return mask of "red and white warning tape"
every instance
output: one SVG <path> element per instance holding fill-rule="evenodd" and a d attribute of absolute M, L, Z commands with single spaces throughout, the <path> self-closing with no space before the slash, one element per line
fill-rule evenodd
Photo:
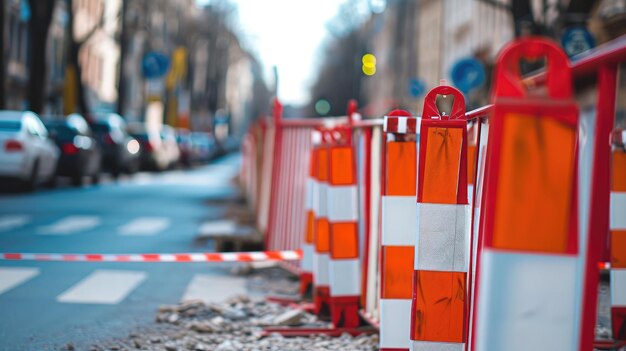
<path fill-rule="evenodd" d="M 71 254 L 49 253 L 0 253 L 0 260 L 25 261 L 53 261 L 76 262 L 251 262 L 274 261 L 281 261 L 302 260 L 302 250 L 290 250 L 288 251 L 239 252 L 227 253 L 186 253 L 164 254 Z"/>

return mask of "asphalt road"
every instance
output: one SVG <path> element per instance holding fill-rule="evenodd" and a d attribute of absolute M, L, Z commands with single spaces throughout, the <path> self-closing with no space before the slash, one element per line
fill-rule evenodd
<path fill-rule="evenodd" d="M 0 193 L 0 252 L 45 253 L 152 253 L 205 252 L 212 249 L 193 242 L 199 227 L 206 221 L 220 218 L 225 210 L 218 200 L 233 195 L 234 190 L 229 181 L 238 170 L 239 159 L 236 155 L 223 158 L 209 165 L 189 170 L 178 170 L 154 174 L 140 173 L 117 182 L 105 181 L 102 185 L 79 188 L 63 187 L 51 190 L 45 189 L 26 194 L 7 191 Z M 175 303 L 188 298 L 218 300 L 232 293 L 243 292 L 244 284 L 241 278 L 228 277 L 226 268 L 204 263 L 125 263 L 0 261 L 0 350 L 59 350 L 71 342 L 78 350 L 87 349 L 94 343 L 125 335 L 154 323 L 155 310 L 159 305 Z"/>

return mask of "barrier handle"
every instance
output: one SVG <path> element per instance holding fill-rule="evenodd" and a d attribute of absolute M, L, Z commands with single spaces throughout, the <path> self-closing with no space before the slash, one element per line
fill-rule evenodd
<path fill-rule="evenodd" d="M 429 119 L 452 120 L 457 119 L 466 120 L 465 113 L 466 108 L 464 95 L 456 88 L 449 86 L 442 85 L 434 88 L 429 91 L 425 98 L 422 119 Z M 452 95 L 454 98 L 452 109 L 450 115 L 442 115 L 436 105 L 436 97 L 439 95 Z"/>
<path fill-rule="evenodd" d="M 522 59 L 533 60 L 544 58 L 547 60 L 546 75 L 547 97 L 555 99 L 568 99 L 572 97 L 571 72 L 569 65 L 569 60 L 562 50 L 553 42 L 547 39 L 536 37 L 527 37 L 519 40 L 508 46 L 501 52 L 497 61 L 494 78 L 494 84 L 492 94 L 492 100 L 498 97 L 508 97 L 523 98 L 529 95 L 527 87 L 524 83 L 520 70 L 520 62 Z"/>

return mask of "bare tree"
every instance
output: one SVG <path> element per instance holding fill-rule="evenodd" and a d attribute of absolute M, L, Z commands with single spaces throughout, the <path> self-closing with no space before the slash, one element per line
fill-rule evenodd
<path fill-rule="evenodd" d="M 6 80 L 6 52 L 5 47 L 7 40 L 6 40 L 5 19 L 6 6 L 5 1 L 0 1 L 0 109 L 4 109 L 6 104 L 5 90 Z"/>
<path fill-rule="evenodd" d="M 37 113 L 41 113 L 44 106 L 45 97 L 47 65 L 46 51 L 48 33 L 56 0 L 39 0 L 30 2 L 31 10 L 31 18 L 28 24 L 30 33 L 29 48 L 30 53 L 28 93 L 29 109 Z"/>

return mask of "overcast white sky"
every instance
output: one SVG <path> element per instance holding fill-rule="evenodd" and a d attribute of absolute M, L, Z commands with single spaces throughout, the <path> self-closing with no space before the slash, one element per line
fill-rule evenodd
<path fill-rule="evenodd" d="M 303 104 L 307 102 L 309 88 L 312 83 L 313 71 L 319 67 L 319 60 L 318 50 L 324 39 L 329 35 L 326 29 L 326 23 L 335 16 L 340 5 L 345 0 L 231 0 L 238 8 L 240 28 L 247 38 L 244 42 L 252 46 L 268 72 L 268 77 L 272 66 L 277 66 L 279 75 L 279 87 L 278 96 L 285 104 Z M 197 4 L 206 4 L 211 0 L 197 0 Z"/>

